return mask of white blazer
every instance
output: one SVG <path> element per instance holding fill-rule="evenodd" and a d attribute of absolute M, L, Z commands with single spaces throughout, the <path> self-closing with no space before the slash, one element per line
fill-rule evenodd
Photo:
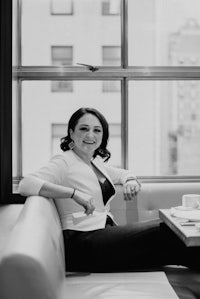
<path fill-rule="evenodd" d="M 19 185 L 19 192 L 23 195 L 27 196 L 34 195 L 38 195 L 41 188 L 45 181 L 47 181 L 64 186 L 73 188 L 91 195 L 94 203 L 95 209 L 92 215 L 87 216 L 84 211 L 83 207 L 70 198 L 59 198 L 54 200 L 60 217 L 63 229 L 69 229 L 83 231 L 88 231 L 105 228 L 107 214 L 113 218 L 110 212 L 110 202 L 115 195 L 115 184 L 124 184 L 128 177 L 134 177 L 134 174 L 130 171 L 123 169 L 112 167 L 105 163 L 104 163 L 102 159 L 98 157 L 93 160 L 92 163 L 109 181 L 113 187 L 114 193 L 104 206 L 101 188 L 96 175 L 92 169 L 77 155 L 75 154 L 73 150 L 68 150 L 62 154 L 52 157 L 48 164 L 35 173 L 29 174 L 23 178 Z"/>

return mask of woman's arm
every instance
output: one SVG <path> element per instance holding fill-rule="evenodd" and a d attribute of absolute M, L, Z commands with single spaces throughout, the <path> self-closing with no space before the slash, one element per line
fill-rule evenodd
<path fill-rule="evenodd" d="M 27 175 L 21 180 L 19 186 L 19 193 L 25 196 L 35 195 L 39 195 L 39 192 L 44 184 L 45 183 L 51 183 L 53 184 L 48 186 L 52 188 L 56 187 L 56 191 L 55 189 L 48 190 L 52 192 L 58 191 L 56 192 L 60 192 L 59 186 L 63 186 L 63 178 L 65 178 L 67 174 L 68 170 L 68 166 L 64 159 L 61 155 L 57 155 L 52 158 L 48 163 L 35 172 Z M 46 196 L 49 197 L 54 197 L 52 196 Z M 52 195 L 56 195 L 55 193 Z"/>
<path fill-rule="evenodd" d="M 132 171 L 124 169 L 111 166 L 105 163 L 105 168 L 107 172 L 111 178 L 114 184 L 122 184 L 123 186 L 124 199 L 127 200 L 131 200 L 135 198 L 135 197 L 141 189 L 141 184 L 137 178 L 133 173 Z"/>
<path fill-rule="evenodd" d="M 75 189 L 71 188 L 60 185 L 38 178 L 33 175 L 27 175 L 20 181 L 19 186 L 19 193 L 24 196 L 39 195 L 49 198 L 69 198 L 71 197 L 74 190 Z"/>
<path fill-rule="evenodd" d="M 67 178 L 66 177 L 68 170 L 68 166 L 66 162 L 61 155 L 53 157 L 47 165 L 43 167 L 36 172 L 28 175 L 24 177 L 21 181 L 19 185 L 19 190 L 20 194 L 24 196 L 39 195 L 49 198 L 66 198 L 66 200 L 73 200 L 77 203 L 84 207 L 86 214 L 91 214 L 95 208 L 93 204 L 91 196 L 80 191 L 76 189 L 76 185 L 74 188 L 68 187 L 63 185 L 63 181 Z"/>
<path fill-rule="evenodd" d="M 30 175 L 22 179 L 19 185 L 19 192 L 24 196 L 38 195 L 43 196 L 49 198 L 66 198 L 66 200 L 73 200 L 84 208 L 87 215 L 92 214 L 95 209 L 95 206 L 93 205 L 93 201 L 91 196 L 76 189 L 60 185 L 46 181 L 45 182 L 38 179 L 33 176 Z M 36 186 L 35 190 L 34 191 L 34 186 Z M 41 185 L 40 189 L 38 185 Z M 39 190 L 37 191 L 38 188 Z"/>
<path fill-rule="evenodd" d="M 106 171 L 112 180 L 114 184 L 120 184 L 125 185 L 123 184 L 130 180 L 137 180 L 137 178 L 133 171 L 124 169 L 123 168 L 119 168 L 108 165 L 110 164 L 104 163 L 103 167 L 104 166 Z"/>
<path fill-rule="evenodd" d="M 46 197 L 59 198 L 67 198 L 68 200 L 72 199 L 73 200 L 84 208 L 87 215 L 92 214 L 95 209 L 94 204 L 93 206 L 93 201 L 91 196 L 85 193 L 79 191 L 73 188 L 67 187 L 62 186 L 47 182 L 45 182 L 42 186 L 39 192 L 39 195 Z"/>
<path fill-rule="evenodd" d="M 49 182 L 44 182 L 40 190 L 39 191 L 39 195 L 49 198 L 55 198 L 53 199 L 60 198 L 74 198 L 74 188 L 67 187 L 59 185 Z"/>

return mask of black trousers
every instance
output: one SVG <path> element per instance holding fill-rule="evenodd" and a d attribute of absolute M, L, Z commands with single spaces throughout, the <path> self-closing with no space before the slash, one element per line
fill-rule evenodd
<path fill-rule="evenodd" d="M 114 226 L 108 221 L 105 228 L 88 232 L 83 232 L 68 230 L 63 231 L 65 245 L 66 271 L 101 272 L 112 272 L 135 271 L 155 269 L 165 265 L 181 265 L 196 269 L 200 269 L 200 260 L 199 256 L 200 252 L 200 247 L 186 247 L 182 241 L 163 223 L 156 223 L 153 221 L 130 225 L 120 226 Z"/>

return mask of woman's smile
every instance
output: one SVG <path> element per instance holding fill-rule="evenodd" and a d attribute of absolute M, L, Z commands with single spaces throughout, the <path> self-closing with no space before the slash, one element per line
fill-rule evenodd
<path fill-rule="evenodd" d="M 86 140 L 82 141 L 87 144 L 94 144 L 96 142 L 94 141 Z"/>

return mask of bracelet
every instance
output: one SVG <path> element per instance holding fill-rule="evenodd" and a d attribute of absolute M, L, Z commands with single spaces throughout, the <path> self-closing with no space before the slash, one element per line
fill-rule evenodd
<path fill-rule="evenodd" d="M 135 177 L 128 177 L 125 182 L 126 183 L 133 180 L 137 181 L 137 178 Z"/>
<path fill-rule="evenodd" d="M 75 189 L 73 189 L 73 194 L 72 192 L 71 198 L 73 198 L 75 193 Z"/>

